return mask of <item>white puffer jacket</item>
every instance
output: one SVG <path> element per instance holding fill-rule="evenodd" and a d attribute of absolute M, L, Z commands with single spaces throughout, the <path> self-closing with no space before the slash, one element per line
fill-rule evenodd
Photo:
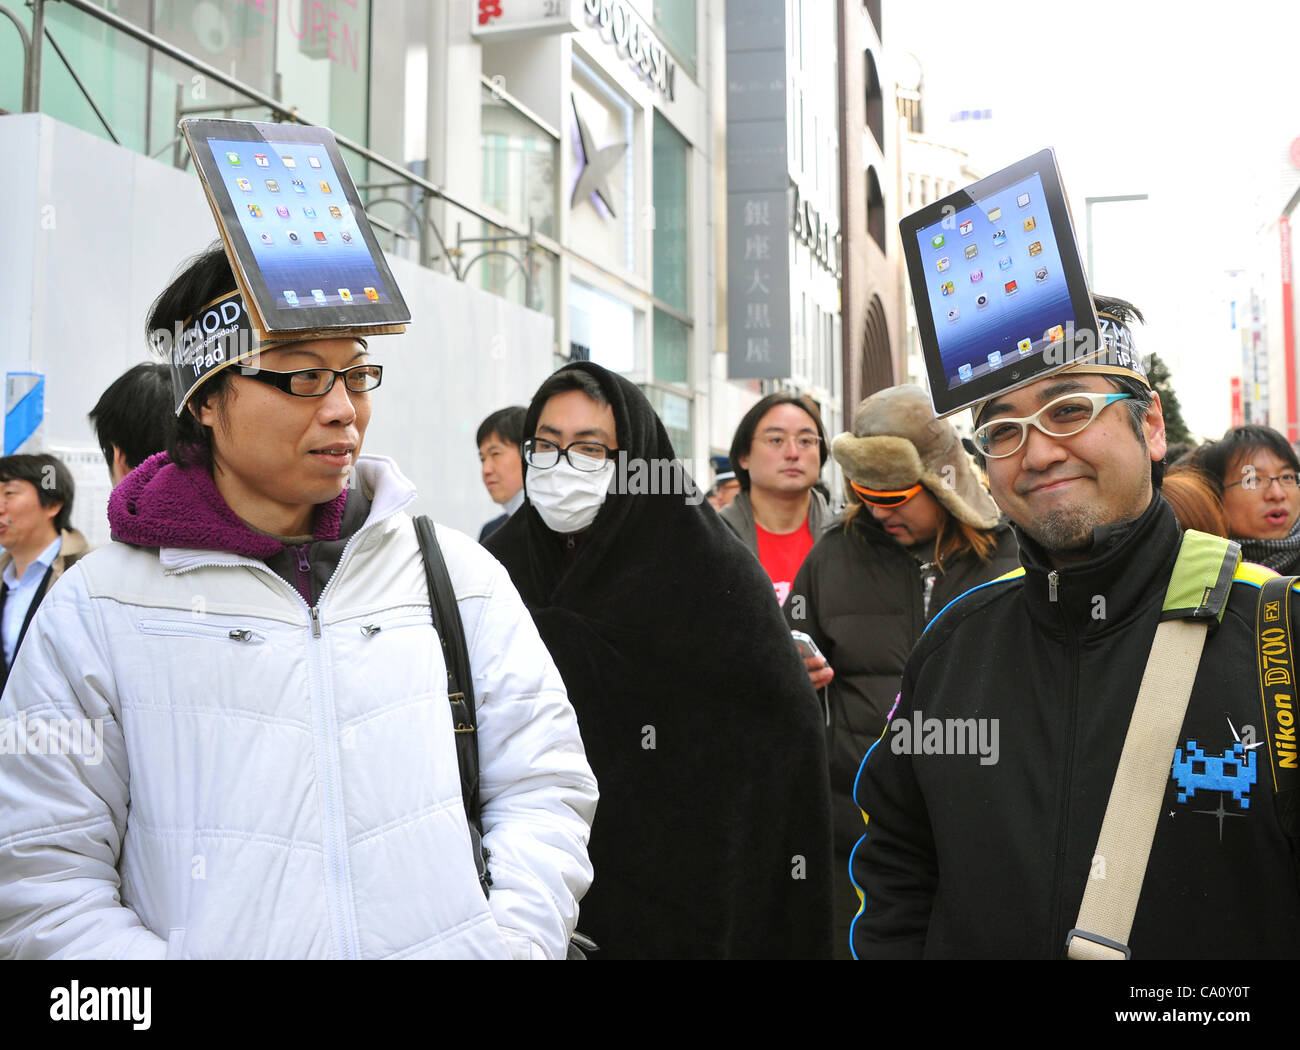
<path fill-rule="evenodd" d="M 451 529 L 437 528 L 465 627 L 477 701 L 483 823 L 494 886 L 486 900 L 477 880 L 461 795 L 441 647 L 433 629 L 422 563 L 407 507 L 415 490 L 388 459 L 362 456 L 358 468 L 373 501 L 369 518 L 349 541 L 315 611 L 263 562 L 231 554 L 112 545 L 82 559 L 49 593 L 33 620 L 0 705 L 11 726 L 0 759 L 0 955 L 22 957 L 201 958 L 562 957 L 592 872 L 585 849 L 598 795 L 563 684 L 507 574 L 478 544 Z M 54 754 L 34 727 L 73 723 L 102 725 L 101 759 L 83 738 L 79 754 Z"/>

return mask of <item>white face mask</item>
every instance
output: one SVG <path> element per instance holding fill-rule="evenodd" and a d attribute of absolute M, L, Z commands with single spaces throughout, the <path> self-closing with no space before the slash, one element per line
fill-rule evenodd
<path fill-rule="evenodd" d="M 529 500 L 536 509 L 547 527 L 553 531 L 564 534 L 582 531 L 593 522 L 604 502 L 615 475 L 613 460 L 607 460 L 600 470 L 592 472 L 580 471 L 572 467 L 564 457 L 553 467 L 542 469 L 530 467 L 526 475 L 525 484 Z"/>

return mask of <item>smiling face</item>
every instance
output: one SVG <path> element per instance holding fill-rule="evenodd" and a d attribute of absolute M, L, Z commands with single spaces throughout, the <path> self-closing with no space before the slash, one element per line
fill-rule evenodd
<path fill-rule="evenodd" d="M 1165 432 L 1158 396 L 1154 400 L 1142 423 L 1145 447 L 1131 428 L 1126 401 L 1117 401 L 1104 408 L 1086 428 L 1068 437 L 1054 437 L 1030 425 L 1024 445 L 1011 456 L 986 460 L 993 498 L 1006 515 L 1041 545 L 1058 564 L 1085 559 L 1094 528 L 1137 518 L 1145 511 L 1152 497 L 1151 462 L 1164 458 Z M 1052 377 L 997 397 L 980 418 L 981 424 L 996 418 L 1029 416 L 1057 397 L 1076 391 L 1112 393 L 1116 387 L 1104 376 L 1095 373 Z"/>
<path fill-rule="evenodd" d="M 799 494 L 807 492 L 818 479 L 820 471 L 820 445 L 814 439 L 805 450 L 799 447 L 798 439 L 819 438 L 817 426 L 810 414 L 793 404 L 786 403 L 775 406 L 763 415 L 757 424 L 748 454 L 738 458 L 740 469 L 748 471 L 751 488 L 776 494 Z"/>
<path fill-rule="evenodd" d="M 503 506 L 523 487 L 521 458 L 519 448 L 501 438 L 499 434 L 494 432 L 479 446 L 482 480 L 494 502 Z"/>
<path fill-rule="evenodd" d="M 230 388 L 224 400 L 212 399 L 196 408 L 197 419 L 213 430 L 213 476 L 219 492 L 236 514 L 253 526 L 278 536 L 310 534 L 315 505 L 333 500 L 342 491 L 360 453 L 371 410 L 370 393 L 350 393 L 340 376 L 326 395 L 318 397 L 298 397 L 239 374 L 237 366 L 231 370 Z M 266 370 L 287 371 L 324 367 L 341 370 L 367 361 L 366 349 L 354 339 L 327 339 L 301 343 L 262 352 L 258 365 Z"/>
<path fill-rule="evenodd" d="M 48 506 L 42 505 L 36 486 L 27 481 L 15 479 L 0 483 L 0 545 L 18 557 L 35 557 L 57 537 L 58 533 L 53 523 L 62 507 L 62 502 L 53 502 Z"/>
<path fill-rule="evenodd" d="M 1229 535 L 1234 538 L 1255 539 L 1281 539 L 1286 537 L 1300 515 L 1300 488 L 1269 479 L 1296 472 L 1291 465 L 1266 448 L 1257 448 L 1235 458 L 1223 480 L 1223 504 Z"/>

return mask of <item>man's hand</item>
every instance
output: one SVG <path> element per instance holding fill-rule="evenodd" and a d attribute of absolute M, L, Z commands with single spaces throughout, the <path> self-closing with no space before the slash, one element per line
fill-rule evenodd
<path fill-rule="evenodd" d="M 828 685 L 834 676 L 834 671 L 827 663 L 824 657 L 818 656 L 804 657 L 805 666 L 809 674 L 810 680 L 814 688 L 818 690 Z"/>

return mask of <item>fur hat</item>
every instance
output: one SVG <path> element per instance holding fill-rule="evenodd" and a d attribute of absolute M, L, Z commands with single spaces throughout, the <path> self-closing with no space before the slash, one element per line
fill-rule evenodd
<path fill-rule="evenodd" d="M 944 420 L 936 420 L 928 393 L 914 385 L 900 385 L 880 391 L 863 400 L 854 415 L 851 433 L 840 434 L 832 443 L 832 455 L 850 480 L 871 490 L 894 491 L 907 488 L 919 482 L 955 517 L 977 528 L 990 529 L 996 525 L 1000 514 L 987 490 L 979 480 L 953 426 Z"/>

